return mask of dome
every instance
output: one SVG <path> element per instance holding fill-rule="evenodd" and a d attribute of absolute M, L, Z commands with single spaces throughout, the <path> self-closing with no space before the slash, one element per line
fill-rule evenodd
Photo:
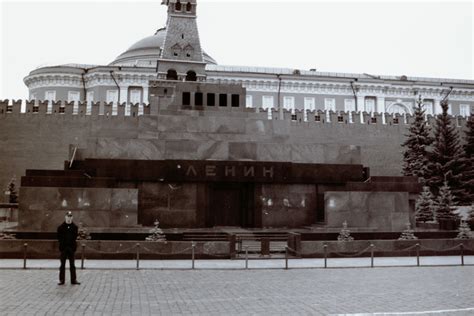
<path fill-rule="evenodd" d="M 161 28 L 153 35 L 142 39 L 134 44 L 128 49 L 114 60 L 110 65 L 123 66 L 145 66 L 156 67 L 156 60 L 160 57 L 162 47 L 166 36 L 166 28 Z M 209 64 L 217 64 L 215 60 L 205 52 L 203 50 L 203 57 L 205 62 Z"/>

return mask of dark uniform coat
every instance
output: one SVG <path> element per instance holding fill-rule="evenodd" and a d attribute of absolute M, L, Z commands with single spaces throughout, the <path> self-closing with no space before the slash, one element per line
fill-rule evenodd
<path fill-rule="evenodd" d="M 69 224 L 66 224 L 65 222 L 59 226 L 57 230 L 57 236 L 59 243 L 59 250 L 62 252 L 69 250 L 73 252 L 75 252 L 77 248 L 77 245 L 76 240 L 78 236 L 78 226 L 73 223 Z"/>

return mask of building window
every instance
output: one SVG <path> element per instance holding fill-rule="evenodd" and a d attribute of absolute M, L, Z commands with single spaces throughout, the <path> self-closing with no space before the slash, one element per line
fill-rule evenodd
<path fill-rule="evenodd" d="M 264 109 L 273 108 L 274 106 L 274 97 L 272 96 L 263 96 L 262 99 L 262 108 Z"/>
<path fill-rule="evenodd" d="M 181 11 L 182 7 L 180 0 L 178 0 L 175 4 L 175 10 L 177 11 Z"/>
<path fill-rule="evenodd" d="M 285 96 L 283 99 L 283 105 L 285 110 L 291 111 L 295 109 L 295 98 L 291 96 Z"/>
<path fill-rule="evenodd" d="M 60 106 L 59 108 L 59 112 L 60 114 L 64 114 L 65 112 L 65 107 L 64 106 Z"/>
<path fill-rule="evenodd" d="M 375 117 L 371 117 L 371 124 L 376 124 L 377 122 L 377 118 Z"/>
<path fill-rule="evenodd" d="M 7 105 L 6 109 L 6 113 L 12 113 L 13 111 L 13 106 L 11 105 Z"/>
<path fill-rule="evenodd" d="M 195 95 L 195 105 L 198 106 L 203 106 L 203 93 L 201 92 L 196 92 Z"/>
<path fill-rule="evenodd" d="M 166 81 L 167 80 L 178 80 L 178 75 L 176 71 L 177 70 L 171 69 L 167 71 Z"/>
<path fill-rule="evenodd" d="M 116 90 L 107 90 L 106 95 L 106 102 L 109 103 L 114 103 L 114 104 L 118 102 L 118 91 Z"/>
<path fill-rule="evenodd" d="M 182 101 L 184 106 L 190 106 L 191 104 L 191 96 L 190 92 L 183 92 L 182 97 Z"/>
<path fill-rule="evenodd" d="M 397 125 L 398 123 L 399 125 L 399 118 L 394 118 L 393 120 L 393 124 Z"/>
<path fill-rule="evenodd" d="M 188 2 L 186 6 L 186 10 L 187 12 L 191 12 L 192 8 L 192 6 L 190 2 Z"/>
<path fill-rule="evenodd" d="M 337 119 L 338 119 L 338 123 L 344 123 L 344 119 L 343 116 L 338 116 Z"/>
<path fill-rule="evenodd" d="M 45 94 L 45 100 L 48 101 L 47 112 L 48 113 L 52 113 L 52 107 L 53 109 L 52 102 L 56 100 L 56 91 L 46 91 Z"/>
<path fill-rule="evenodd" d="M 375 98 L 369 97 L 365 99 L 365 111 L 368 113 L 372 113 L 376 111 L 375 106 Z"/>
<path fill-rule="evenodd" d="M 292 114 L 291 116 L 291 120 L 293 121 L 297 121 L 297 115 L 296 114 Z"/>
<path fill-rule="evenodd" d="M 422 105 L 422 109 L 425 111 L 425 115 L 433 115 L 433 110 L 434 102 L 431 100 L 424 100 Z"/>
<path fill-rule="evenodd" d="M 92 111 L 92 104 L 94 101 L 94 92 L 92 91 L 88 91 L 86 95 L 87 103 L 86 111 L 86 115 L 91 115 Z"/>
<path fill-rule="evenodd" d="M 56 91 L 46 91 L 45 94 L 45 99 L 47 102 L 48 100 L 50 104 L 52 101 L 56 101 Z"/>
<path fill-rule="evenodd" d="M 219 106 L 222 107 L 227 107 L 227 94 L 219 94 Z"/>
<path fill-rule="evenodd" d="M 240 96 L 237 94 L 232 94 L 231 99 L 231 106 L 234 107 L 239 107 L 240 103 Z"/>
<path fill-rule="evenodd" d="M 321 122 L 321 118 L 320 115 L 315 115 L 315 122 Z"/>
<path fill-rule="evenodd" d="M 315 109 L 315 98 L 309 97 L 305 97 L 304 100 L 304 107 L 305 111 L 310 110 L 310 111 L 314 111 Z"/>
<path fill-rule="evenodd" d="M 186 81 L 197 81 L 197 77 L 196 72 L 192 71 L 188 71 L 186 77 Z"/>
<path fill-rule="evenodd" d="M 39 106 L 35 105 L 34 104 L 32 111 L 34 113 L 38 113 L 39 111 Z"/>
<path fill-rule="evenodd" d="M 77 91 L 69 91 L 68 94 L 68 102 L 75 102 L 75 103 L 79 102 L 80 98 L 80 93 Z"/>
<path fill-rule="evenodd" d="M 130 103 L 133 104 L 137 104 L 141 103 L 141 90 L 139 89 L 134 89 L 130 90 Z"/>
<path fill-rule="evenodd" d="M 250 108 L 253 107 L 253 99 L 252 95 L 247 95 L 246 98 L 246 107 Z"/>
<path fill-rule="evenodd" d="M 324 101 L 325 107 L 325 111 L 331 111 L 335 112 L 336 110 L 336 103 L 334 98 L 325 98 L 325 103 Z"/>
<path fill-rule="evenodd" d="M 460 107 L 460 115 L 464 117 L 467 117 L 471 115 L 470 106 L 471 105 L 465 104 L 461 104 Z"/>
<path fill-rule="evenodd" d="M 344 102 L 344 111 L 347 112 L 355 112 L 356 108 L 355 107 L 355 100 L 353 99 L 345 99 Z"/>
<path fill-rule="evenodd" d="M 94 103 L 94 92 L 92 91 L 88 91 L 87 94 L 87 102 L 88 104 L 92 104 L 93 101 Z"/>
<path fill-rule="evenodd" d="M 208 93 L 207 96 L 207 106 L 215 106 L 215 94 L 213 93 Z"/>

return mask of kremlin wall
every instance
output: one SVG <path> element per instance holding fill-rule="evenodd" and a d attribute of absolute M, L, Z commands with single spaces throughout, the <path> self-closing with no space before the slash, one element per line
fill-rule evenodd
<path fill-rule="evenodd" d="M 182 146 L 180 159 L 217 159 L 270 161 L 289 161 L 307 163 L 360 163 L 369 168 L 372 176 L 401 176 L 402 150 L 400 144 L 404 141 L 408 126 L 412 118 L 408 115 L 374 114 L 323 112 L 307 111 L 307 122 L 302 111 L 284 112 L 284 120 L 279 119 L 280 112 L 248 108 L 243 109 L 179 110 L 179 117 L 161 110 L 158 116 L 150 116 L 151 105 L 143 105 L 143 115 L 139 115 L 139 106 L 130 106 L 130 113 L 126 113 L 124 104 L 118 107 L 116 115 L 112 115 L 112 104 L 94 103 L 88 113 L 86 104 L 80 103 L 74 115 L 73 103 L 65 103 L 64 112 L 60 109 L 61 102 L 56 102 L 51 113 L 47 113 L 47 101 L 38 103 L 38 112 L 33 112 L 34 102 L 25 102 L 26 114 L 20 111 L 22 105 L 20 101 L 10 102 L 6 100 L 0 102 L 0 132 L 1 136 L 0 183 L 5 189 L 13 176 L 20 180 L 26 169 L 62 169 L 65 161 L 71 158 L 73 147 L 84 148 L 93 143 L 93 152 L 87 152 L 87 158 L 146 159 L 172 159 L 178 156 L 169 150 L 184 136 L 188 145 Z M 112 152 L 102 152 L 100 144 L 112 142 L 116 143 Z M 466 122 L 465 117 L 453 118 L 460 131 Z M 340 144 L 344 147 L 343 153 L 336 150 Z M 242 152 L 236 149 L 243 146 L 248 149 Z M 427 117 L 432 126 L 434 117 Z M 240 118 L 246 123 L 241 124 Z"/>

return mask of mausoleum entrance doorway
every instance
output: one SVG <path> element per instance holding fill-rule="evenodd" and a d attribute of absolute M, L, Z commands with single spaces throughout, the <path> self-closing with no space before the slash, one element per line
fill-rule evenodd
<path fill-rule="evenodd" d="M 254 194 L 254 185 L 247 183 L 213 183 L 208 185 L 208 211 L 206 215 L 206 226 L 209 227 L 223 226 L 244 227 L 250 228 L 255 227 Z"/>

